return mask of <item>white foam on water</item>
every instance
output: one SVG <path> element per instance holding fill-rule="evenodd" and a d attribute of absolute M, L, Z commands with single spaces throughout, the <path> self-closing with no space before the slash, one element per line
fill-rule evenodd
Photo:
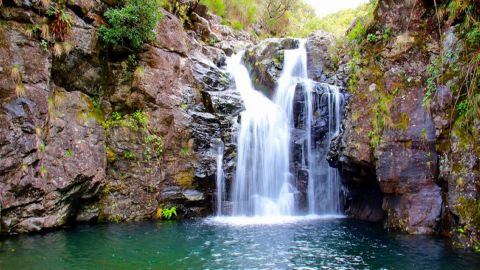
<path fill-rule="evenodd" d="M 305 215 L 303 216 L 250 216 L 252 217 L 244 216 L 220 216 L 210 217 L 204 220 L 206 223 L 217 225 L 246 226 L 255 225 L 277 225 L 299 223 L 312 221 L 319 220 L 329 220 L 347 218 L 343 215 Z"/>

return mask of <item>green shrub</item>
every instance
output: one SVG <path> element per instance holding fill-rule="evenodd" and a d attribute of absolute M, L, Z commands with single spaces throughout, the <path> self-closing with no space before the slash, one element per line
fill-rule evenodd
<path fill-rule="evenodd" d="M 162 15 L 160 11 L 160 0 L 127 0 L 125 6 L 120 8 L 110 8 L 104 14 L 110 26 L 111 27 L 102 26 L 99 30 L 99 36 L 104 43 L 111 45 L 122 45 L 129 46 L 135 49 L 139 48 L 143 44 L 154 40 L 156 36 L 155 29 L 159 20 L 161 19 Z"/>
<path fill-rule="evenodd" d="M 233 21 L 231 24 L 232 28 L 236 30 L 240 30 L 244 28 L 243 24 L 241 22 L 237 21 Z"/>
<path fill-rule="evenodd" d="M 200 0 L 200 3 L 205 5 L 206 6 L 214 13 L 222 17 L 225 15 L 225 4 L 223 0 Z"/>
<path fill-rule="evenodd" d="M 347 38 L 348 41 L 350 42 L 357 41 L 355 42 L 360 42 L 366 34 L 367 31 L 366 30 L 364 22 L 361 20 L 359 20 L 355 25 L 352 30 L 348 33 Z"/>
<path fill-rule="evenodd" d="M 163 219 L 169 220 L 174 216 L 172 215 L 177 216 L 176 209 L 176 207 L 172 207 L 170 208 L 164 208 L 161 210 L 162 214 L 162 216 L 165 218 Z"/>

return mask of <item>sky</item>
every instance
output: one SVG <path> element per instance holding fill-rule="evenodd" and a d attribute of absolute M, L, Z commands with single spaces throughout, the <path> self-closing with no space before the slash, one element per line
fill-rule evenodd
<path fill-rule="evenodd" d="M 361 4 L 369 2 L 369 0 L 303 0 L 314 7 L 318 16 L 322 17 L 326 15 L 330 14 L 343 9 L 354 8 Z"/>

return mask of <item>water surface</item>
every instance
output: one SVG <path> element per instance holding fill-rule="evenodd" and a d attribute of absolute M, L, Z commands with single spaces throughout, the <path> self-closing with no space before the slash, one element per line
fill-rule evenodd
<path fill-rule="evenodd" d="M 452 250 L 444 239 L 431 237 L 386 233 L 380 225 L 355 221 L 347 219 L 311 219 L 307 218 L 279 224 L 235 225 L 210 219 L 206 220 L 175 222 L 152 222 L 128 224 L 84 225 L 68 230 L 53 232 L 41 235 L 15 237 L 0 241 L 0 269 L 248 269 L 457 269 L 480 269 L 480 255 Z"/>

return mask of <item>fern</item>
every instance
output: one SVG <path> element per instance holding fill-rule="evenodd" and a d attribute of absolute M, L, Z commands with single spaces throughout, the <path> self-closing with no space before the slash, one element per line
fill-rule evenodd
<path fill-rule="evenodd" d="M 162 215 L 164 218 L 164 219 L 168 220 L 172 219 L 173 216 L 177 216 L 176 207 L 173 207 L 169 208 L 164 208 L 161 210 L 162 214 Z"/>

